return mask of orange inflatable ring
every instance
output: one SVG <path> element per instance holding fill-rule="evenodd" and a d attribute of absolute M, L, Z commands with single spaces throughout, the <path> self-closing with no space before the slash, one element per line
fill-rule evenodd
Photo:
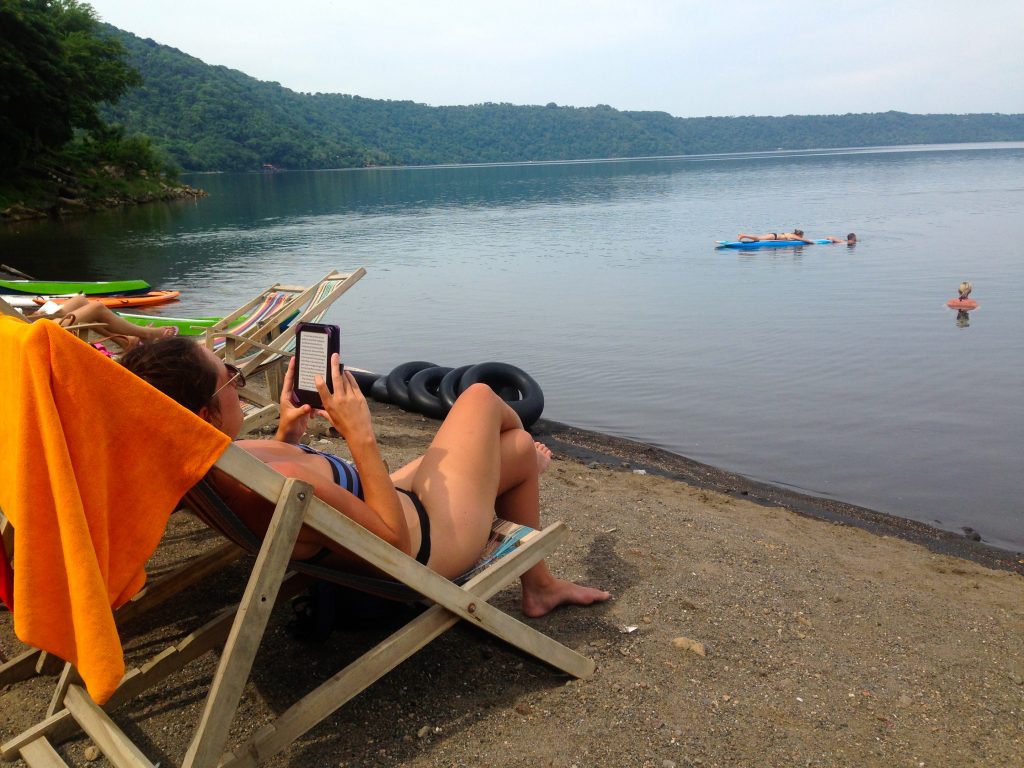
<path fill-rule="evenodd" d="M 976 309 L 978 306 L 978 302 L 970 299 L 952 299 L 947 302 L 947 306 L 951 308 L 962 309 Z"/>

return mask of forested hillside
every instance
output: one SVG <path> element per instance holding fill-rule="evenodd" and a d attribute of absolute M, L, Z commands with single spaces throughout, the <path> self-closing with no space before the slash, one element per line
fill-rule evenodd
<path fill-rule="evenodd" d="M 0 0 L 0 220 L 16 220 L 90 210 L 97 208 L 190 196 L 199 193 L 174 181 L 178 169 L 170 167 L 144 136 L 128 136 L 121 127 L 106 124 L 101 115 L 101 105 L 115 102 L 126 89 L 143 81 L 126 60 L 126 53 L 118 41 L 102 31 L 91 5 L 71 0 Z"/>
<path fill-rule="evenodd" d="M 586 108 L 500 104 L 434 107 L 407 101 L 387 101 L 340 94 L 301 94 L 220 66 L 210 66 L 182 52 L 107 26 L 108 32 L 124 44 L 130 63 L 141 73 L 144 85 L 131 89 L 104 117 L 124 124 L 128 132 L 145 134 L 186 170 L 253 170 L 265 164 L 294 169 L 389 165 L 564 160 L 838 147 L 1009 140 L 1024 140 L 1024 115 L 912 115 L 898 112 L 820 116 L 678 118 L 662 112 L 627 112 L 604 105 Z"/>

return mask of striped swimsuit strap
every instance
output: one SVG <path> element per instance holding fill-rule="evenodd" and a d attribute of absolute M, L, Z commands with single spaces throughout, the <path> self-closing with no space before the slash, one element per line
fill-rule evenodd
<path fill-rule="evenodd" d="M 304 444 L 298 444 L 299 448 L 308 454 L 319 456 L 327 460 L 331 467 L 333 477 L 336 485 L 350 492 L 358 498 L 363 499 L 363 491 L 359 476 L 354 466 L 348 462 L 332 454 L 320 451 Z"/>

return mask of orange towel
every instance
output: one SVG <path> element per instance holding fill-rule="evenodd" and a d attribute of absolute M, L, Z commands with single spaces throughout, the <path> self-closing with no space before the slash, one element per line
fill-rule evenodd
<path fill-rule="evenodd" d="M 169 516 L 184 493 L 205 473 L 229 443 L 228 437 L 47 319 L 31 324 L 0 316 L 0 401 L 6 405 L 5 423 L 0 432 L 0 507 L 14 526 L 14 626 L 18 638 L 75 664 L 93 699 L 102 704 L 111 696 L 124 673 L 123 654 L 111 610 L 131 598 L 145 583 L 144 565 L 158 544 Z"/>

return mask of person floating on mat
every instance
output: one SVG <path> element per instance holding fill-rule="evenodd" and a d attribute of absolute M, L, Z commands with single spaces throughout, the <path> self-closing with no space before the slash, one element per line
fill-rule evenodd
<path fill-rule="evenodd" d="M 317 376 L 317 386 L 325 406 L 323 414 L 345 439 L 355 464 L 299 444 L 314 410 L 309 405 L 295 407 L 289 399 L 294 373 L 293 359 L 284 380 L 278 429 L 274 439 L 237 441 L 240 447 L 284 475 L 312 483 L 317 496 L 386 541 L 449 579 L 467 571 L 479 558 L 488 542 L 493 516 L 535 528 L 540 528 L 539 476 L 552 460 L 551 450 L 533 440 L 514 411 L 486 385 L 475 384 L 462 393 L 440 427 L 425 454 L 389 475 L 376 441 L 368 405 L 351 373 L 340 370 L 336 354 L 332 360 L 333 394 Z M 245 387 L 244 375 L 203 346 L 181 336 L 139 346 L 123 356 L 122 365 L 234 439 L 240 431 L 243 417 L 236 389 Z M 542 561 L 521 575 L 523 611 L 527 616 L 538 617 L 563 604 L 587 605 L 609 599 L 608 592 L 557 579 Z M 233 480 L 214 474 L 214 487 L 248 527 L 262 535 L 273 512 L 272 505 Z M 315 530 L 303 528 L 292 557 L 355 569 L 363 563 Z"/>
<path fill-rule="evenodd" d="M 754 242 L 767 241 L 788 241 L 801 242 L 807 244 L 813 244 L 813 241 L 804 238 L 804 231 L 795 228 L 792 232 L 770 233 L 759 235 L 740 233 L 736 236 L 738 241 Z"/>
<path fill-rule="evenodd" d="M 828 236 L 821 238 L 828 241 L 831 243 L 844 243 L 848 245 L 855 245 L 857 242 L 857 237 L 855 233 L 849 233 L 845 239 L 833 237 L 834 236 Z"/>

